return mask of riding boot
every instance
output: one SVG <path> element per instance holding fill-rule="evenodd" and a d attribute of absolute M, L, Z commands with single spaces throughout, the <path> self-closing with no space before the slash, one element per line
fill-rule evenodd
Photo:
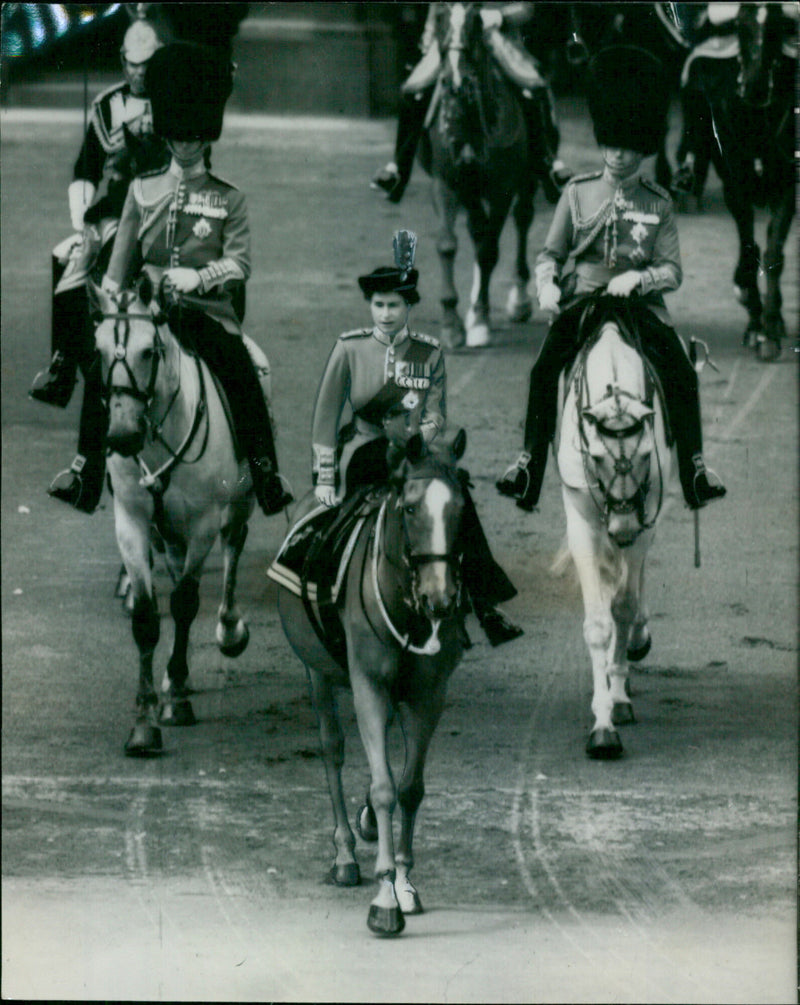
<path fill-rule="evenodd" d="M 51 360 L 48 366 L 37 374 L 28 393 L 33 399 L 62 408 L 67 406 L 72 396 L 76 381 L 78 363 L 88 336 L 88 308 L 87 293 L 83 285 L 52 296 L 51 323 Z M 53 260 L 53 287 L 57 284 L 56 269 L 63 271 L 63 265 Z"/>
<path fill-rule="evenodd" d="M 260 507 L 267 516 L 278 513 L 293 500 L 293 496 L 285 491 L 278 470 L 278 465 L 271 420 L 251 357 L 242 338 L 226 331 L 223 327 L 201 312 L 184 310 L 180 319 L 181 341 L 191 341 L 221 382 L 227 396 L 237 437 L 249 461 L 255 494 Z"/>
<path fill-rule="evenodd" d="M 577 350 L 579 334 L 573 312 L 565 311 L 550 328 L 530 374 L 524 433 L 524 450 L 496 483 L 496 487 L 500 494 L 514 498 L 518 507 L 529 512 L 537 505 L 545 472 L 549 447 L 555 431 L 559 373 L 570 365 Z"/>
<path fill-rule="evenodd" d="M 697 374 L 676 333 L 668 326 L 651 317 L 640 325 L 644 352 L 658 372 L 666 401 L 667 414 L 677 448 L 679 476 L 685 500 L 690 509 L 695 510 L 726 494 L 726 489 L 717 476 L 708 470 L 703 459 L 702 429 Z"/>
<path fill-rule="evenodd" d="M 432 87 L 416 94 L 402 94 L 400 103 L 394 156 L 394 160 L 390 162 L 372 178 L 371 188 L 385 191 L 387 200 L 396 204 L 400 201 L 411 176 L 415 157 L 433 92 Z"/>
<path fill-rule="evenodd" d="M 52 497 L 67 503 L 80 511 L 91 514 L 97 508 L 102 494 L 105 472 L 105 439 L 107 424 L 107 413 L 101 395 L 102 389 L 99 361 L 84 370 L 85 381 L 78 444 L 78 452 L 70 468 L 59 473 L 48 488 L 48 492 Z"/>
<path fill-rule="evenodd" d="M 492 555 L 467 484 L 468 476 L 464 471 L 461 478 L 464 503 L 459 534 L 462 554 L 461 568 L 464 584 L 476 616 L 490 643 L 494 647 L 521 636 L 524 630 L 513 623 L 497 608 L 498 604 L 511 599 L 517 594 L 517 590 Z"/>

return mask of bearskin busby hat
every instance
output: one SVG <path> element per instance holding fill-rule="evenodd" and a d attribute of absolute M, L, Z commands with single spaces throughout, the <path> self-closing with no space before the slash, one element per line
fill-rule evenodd
<path fill-rule="evenodd" d="M 232 71 L 230 62 L 219 56 L 210 48 L 193 43 L 175 42 L 164 46 L 156 51 L 148 63 L 146 73 L 146 86 L 152 108 L 154 133 L 166 139 L 180 141 L 200 140 L 215 141 L 220 137 L 225 104 L 232 90 Z"/>
<path fill-rule="evenodd" d="M 405 229 L 394 233 L 393 243 L 395 267 L 379 267 L 369 274 L 358 278 L 358 283 L 366 299 L 370 299 L 373 294 L 395 292 L 400 294 L 410 306 L 419 302 L 420 298 L 416 288 L 419 276 L 417 270 L 413 268 L 417 241 L 417 235 Z"/>
<path fill-rule="evenodd" d="M 632 45 L 614 45 L 601 50 L 589 63 L 588 101 L 596 139 L 600 146 L 633 150 L 647 156 L 657 152 L 666 131 L 669 94 L 662 63 L 648 51 Z"/>
<path fill-rule="evenodd" d="M 137 20 L 126 30 L 120 51 L 123 57 L 131 63 L 137 64 L 147 62 L 163 44 L 154 27 L 146 21 Z"/>

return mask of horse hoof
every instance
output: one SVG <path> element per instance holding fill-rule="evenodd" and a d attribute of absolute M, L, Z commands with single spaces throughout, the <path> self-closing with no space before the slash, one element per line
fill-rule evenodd
<path fill-rule="evenodd" d="M 469 328 L 466 335 L 466 344 L 468 348 L 479 348 L 488 345 L 490 341 L 490 334 L 488 325 L 484 324 L 478 324 Z"/>
<path fill-rule="evenodd" d="M 375 934 L 382 937 L 390 937 L 400 934 L 405 926 L 404 916 L 399 907 L 380 907 L 373 904 L 370 907 L 367 922 L 368 928 Z"/>
<path fill-rule="evenodd" d="M 759 359 L 764 362 L 772 362 L 778 359 L 781 354 L 781 346 L 780 342 L 762 335 L 757 339 L 756 352 Z"/>
<path fill-rule="evenodd" d="M 375 842 L 378 838 L 377 822 L 373 808 L 367 804 L 363 804 L 357 811 L 355 823 L 357 832 L 362 839 L 368 842 Z"/>
<path fill-rule="evenodd" d="M 637 662 L 642 660 L 650 651 L 652 644 L 652 640 L 649 634 L 646 639 L 640 646 L 629 646 L 627 650 L 627 659 L 632 662 Z"/>
<path fill-rule="evenodd" d="M 440 340 L 445 349 L 450 350 L 458 349 L 463 347 L 465 343 L 465 334 L 463 329 L 448 327 L 443 326 L 440 332 Z"/>
<path fill-rule="evenodd" d="M 159 714 L 159 721 L 162 725 L 172 727 L 182 727 L 194 725 L 196 721 L 190 701 L 186 699 L 182 699 L 175 701 L 165 702 L 162 707 Z"/>
<path fill-rule="evenodd" d="M 595 759 L 617 759 L 623 754 L 623 746 L 618 733 L 614 730 L 603 728 L 592 731 L 586 746 L 586 752 L 589 757 Z"/>
<path fill-rule="evenodd" d="M 125 756 L 138 757 L 158 756 L 163 750 L 161 729 L 146 722 L 140 722 L 135 724 L 124 747 Z"/>
<path fill-rule="evenodd" d="M 425 913 L 416 889 L 403 889 L 397 886 L 395 886 L 395 893 L 403 915 L 416 915 Z"/>
<path fill-rule="evenodd" d="M 242 654 L 246 648 L 249 642 L 250 635 L 248 627 L 244 624 L 244 632 L 240 640 L 230 645 L 223 645 L 219 640 L 219 631 L 218 634 L 218 644 L 221 653 L 228 657 L 235 658 Z"/>
<path fill-rule="evenodd" d="M 528 302 L 529 303 L 521 303 L 512 311 L 508 313 L 508 318 L 511 323 L 525 323 L 531 318 L 533 311 L 532 303 Z"/>
<path fill-rule="evenodd" d="M 635 723 L 635 718 L 631 702 L 616 701 L 613 705 L 611 717 L 611 721 L 615 726 L 624 725 Z"/>
<path fill-rule="evenodd" d="M 358 864 L 354 862 L 343 865 L 335 865 L 331 868 L 326 877 L 326 884 L 344 887 L 352 887 L 360 885 L 361 881 L 360 870 Z"/>

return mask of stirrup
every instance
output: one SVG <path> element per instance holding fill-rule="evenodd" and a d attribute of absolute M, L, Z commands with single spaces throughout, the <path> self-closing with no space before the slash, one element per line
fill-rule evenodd
<path fill-rule="evenodd" d="M 515 497 L 524 496 L 528 489 L 531 481 L 529 469 L 531 454 L 523 449 L 512 465 L 507 468 L 497 483 L 497 487 L 500 492 Z M 524 485 L 519 484 L 520 476 L 524 476 Z"/>

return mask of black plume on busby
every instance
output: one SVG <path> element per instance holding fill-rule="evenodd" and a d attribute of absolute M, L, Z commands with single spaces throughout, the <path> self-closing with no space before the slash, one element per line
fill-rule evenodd
<path fill-rule="evenodd" d="M 633 150 L 646 156 L 656 153 L 666 132 L 669 91 L 662 63 L 654 55 L 634 45 L 614 45 L 599 51 L 589 64 L 588 89 L 588 103 L 598 145 Z"/>
<path fill-rule="evenodd" d="M 395 263 L 395 267 L 379 267 L 368 275 L 359 277 L 358 283 L 366 299 L 370 299 L 373 293 L 397 292 L 411 305 L 418 303 L 420 299 L 417 289 L 418 271 L 413 267 L 417 242 L 417 235 L 411 231 L 401 230 L 393 235 L 393 246 Z"/>
<path fill-rule="evenodd" d="M 165 139 L 181 141 L 199 140 L 215 142 L 220 136 L 225 105 L 233 87 L 231 63 L 208 47 L 186 42 L 174 42 L 160 48 L 151 57 L 146 69 L 146 88 L 152 107 L 154 132 Z"/>

